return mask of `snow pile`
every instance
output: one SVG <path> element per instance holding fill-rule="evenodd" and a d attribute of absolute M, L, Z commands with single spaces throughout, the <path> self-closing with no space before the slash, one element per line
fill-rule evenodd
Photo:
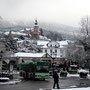
<path fill-rule="evenodd" d="M 67 77 L 79 77 L 79 74 L 68 74 Z"/>
<path fill-rule="evenodd" d="M 22 81 L 20 80 L 13 80 L 15 81 L 10 81 L 4 82 L 0 82 L 0 85 L 9 85 L 16 84 Z"/>
<path fill-rule="evenodd" d="M 89 71 L 84 69 L 80 69 L 79 71 L 78 69 L 78 73 L 87 73 L 88 75 Z"/>
<path fill-rule="evenodd" d="M 11 80 L 9 78 L 5 77 L 0 77 L 0 80 L 8 80 L 6 81 Z"/>
<path fill-rule="evenodd" d="M 68 72 L 67 77 L 67 78 L 72 77 L 78 77 L 79 78 L 80 77 L 79 74 L 69 74 Z M 90 75 L 89 73 L 87 79 L 90 79 Z M 61 77 L 60 76 L 60 78 L 61 78 Z"/>

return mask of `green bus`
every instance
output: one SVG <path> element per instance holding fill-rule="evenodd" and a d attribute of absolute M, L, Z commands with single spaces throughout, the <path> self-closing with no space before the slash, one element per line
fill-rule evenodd
<path fill-rule="evenodd" d="M 43 79 L 44 80 L 49 78 L 49 73 L 50 63 L 48 62 L 42 61 L 38 61 L 40 62 L 22 62 L 19 67 L 20 72 L 20 76 L 21 76 L 28 79 L 30 78 L 31 79 Z"/>

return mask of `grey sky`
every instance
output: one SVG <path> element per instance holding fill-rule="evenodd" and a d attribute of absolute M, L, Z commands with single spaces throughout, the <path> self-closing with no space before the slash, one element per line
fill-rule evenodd
<path fill-rule="evenodd" d="M 78 26 L 78 24 L 81 18 L 82 17 L 86 15 L 90 16 L 90 0 L 0 0 L 0 16 L 1 16 L 6 19 L 11 20 L 22 20 L 27 21 L 34 20 L 36 16 L 37 17 L 39 21 L 51 22 L 63 24 L 74 26 Z"/>

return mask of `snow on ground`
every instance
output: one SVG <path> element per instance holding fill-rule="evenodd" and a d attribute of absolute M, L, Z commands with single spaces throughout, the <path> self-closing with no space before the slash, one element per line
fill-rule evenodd
<path fill-rule="evenodd" d="M 0 85 L 9 85 L 16 84 L 22 81 L 17 79 L 16 80 L 4 82 L 0 82 Z"/>
<path fill-rule="evenodd" d="M 59 78 L 64 78 L 75 77 L 73 78 L 78 77 L 79 78 L 80 77 L 79 74 L 69 74 L 68 72 L 67 77 L 60 77 L 60 73 L 58 73 Z M 90 74 L 88 74 L 87 79 L 90 79 Z M 50 78 L 53 78 L 51 75 Z"/>
<path fill-rule="evenodd" d="M 63 89 L 44 89 L 40 88 L 39 90 L 90 90 L 90 87 L 85 87 L 87 88 L 83 87 L 85 88 L 75 88 Z"/>
<path fill-rule="evenodd" d="M 67 77 L 80 77 L 79 74 L 67 74 Z M 90 74 L 88 74 L 87 78 L 90 79 Z"/>
<path fill-rule="evenodd" d="M 84 69 L 80 69 L 79 71 L 78 69 L 78 73 L 89 73 L 89 71 Z"/>
<path fill-rule="evenodd" d="M 5 77 L 0 77 L 0 80 L 7 80 L 8 82 L 9 78 Z"/>
<path fill-rule="evenodd" d="M 79 77 L 79 74 L 68 74 L 67 77 Z M 90 74 L 88 74 L 87 78 L 90 79 Z"/>
<path fill-rule="evenodd" d="M 51 89 L 54 90 L 90 90 L 90 87 L 85 87 L 87 88 L 76 88 L 64 89 Z"/>
<path fill-rule="evenodd" d="M 67 74 L 67 77 L 79 77 L 79 74 Z"/>

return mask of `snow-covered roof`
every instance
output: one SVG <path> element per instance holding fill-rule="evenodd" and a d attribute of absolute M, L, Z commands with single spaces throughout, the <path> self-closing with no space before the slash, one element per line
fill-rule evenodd
<path fill-rule="evenodd" d="M 29 53 L 18 52 L 18 53 L 13 54 L 15 55 L 11 55 L 11 57 L 41 57 L 46 53 Z"/>
<path fill-rule="evenodd" d="M 18 40 L 17 43 L 21 43 L 25 41 L 23 40 Z"/>
<path fill-rule="evenodd" d="M 70 67 L 79 67 L 76 65 L 70 65 Z"/>
<path fill-rule="evenodd" d="M 48 48 L 47 45 L 49 42 L 49 41 L 42 40 L 38 40 L 37 43 L 37 45 L 42 45 L 44 49 L 45 48 Z M 64 41 L 56 41 L 58 44 L 59 42 L 60 48 L 62 48 L 66 45 L 68 45 L 68 40 Z"/>
<path fill-rule="evenodd" d="M 56 41 L 59 43 L 60 47 L 61 48 L 62 48 L 66 45 L 68 45 L 68 40 L 64 41 Z"/>
<path fill-rule="evenodd" d="M 39 35 L 39 38 L 43 40 L 51 40 L 49 39 L 45 36 L 43 36 Z"/>
<path fill-rule="evenodd" d="M 24 36 L 28 34 L 17 32 L 13 32 L 12 30 L 11 34 L 23 35 L 24 35 Z M 7 35 L 10 33 L 8 32 L 3 33 L 6 35 Z"/>
<path fill-rule="evenodd" d="M 42 48 L 47 48 L 47 43 L 48 45 L 49 41 L 42 40 L 38 40 L 37 43 L 37 45 L 40 45 L 44 47 Z"/>
<path fill-rule="evenodd" d="M 89 71 L 84 69 L 80 69 L 79 71 L 78 69 L 78 73 L 89 73 Z"/>
<path fill-rule="evenodd" d="M 27 31 L 31 29 L 30 28 L 26 28 Z"/>
<path fill-rule="evenodd" d="M 26 31 L 30 31 L 31 29 L 31 31 L 35 28 L 32 27 L 30 28 L 25 28 L 25 30 L 24 29 L 20 30 L 20 32 L 24 32 L 26 30 Z"/>
<path fill-rule="evenodd" d="M 17 40 L 19 39 L 15 37 L 15 38 L 12 39 Z"/>

